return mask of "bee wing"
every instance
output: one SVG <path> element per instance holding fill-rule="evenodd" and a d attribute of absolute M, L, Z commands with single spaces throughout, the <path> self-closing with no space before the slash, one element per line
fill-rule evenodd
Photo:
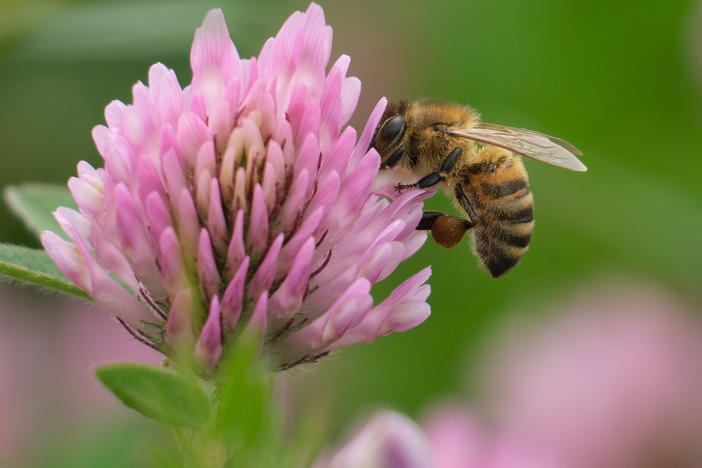
<path fill-rule="evenodd" d="M 482 123 L 476 126 L 466 129 L 453 129 L 448 132 L 450 136 L 461 137 L 504 148 L 524 156 L 571 170 L 582 172 L 587 171 L 586 166 L 576 157 L 582 155 L 581 151 L 571 144 L 561 139 L 530 130 L 486 123 Z"/>

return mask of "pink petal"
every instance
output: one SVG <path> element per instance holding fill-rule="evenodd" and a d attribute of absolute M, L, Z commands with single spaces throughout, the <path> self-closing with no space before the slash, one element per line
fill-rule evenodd
<path fill-rule="evenodd" d="M 179 147 L 184 160 L 194 167 L 199 149 L 211 136 L 209 130 L 201 118 L 194 113 L 189 112 L 181 115 L 178 122 L 176 136 Z"/>
<path fill-rule="evenodd" d="M 293 173 L 295 177 L 305 171 L 312 178 L 316 177 L 319 160 L 319 148 L 317 140 L 315 136 L 311 134 L 307 134 L 299 151 L 295 163 Z M 310 187 L 305 198 L 307 198 L 311 192 L 312 187 Z"/>
<path fill-rule="evenodd" d="M 176 346 L 181 343 L 188 343 L 193 339 L 192 326 L 192 297 L 190 289 L 188 288 L 177 293 L 173 301 L 173 304 L 168 314 L 166 333 L 167 342 L 172 345 Z"/>
<path fill-rule="evenodd" d="M 222 352 L 222 343 L 220 321 L 220 309 L 218 297 L 214 296 L 211 301 L 210 305 L 209 314 L 201 333 L 195 348 L 195 353 L 198 359 L 205 369 L 213 370 Z"/>
<path fill-rule="evenodd" d="M 115 274 L 133 291 L 139 291 L 140 285 L 129 262 L 122 252 L 112 243 L 105 239 L 105 233 L 101 232 L 96 228 L 92 229 L 93 235 L 92 240 L 96 258 L 99 264 L 107 270 Z M 154 291 L 153 296 L 157 296 Z"/>
<path fill-rule="evenodd" d="M 200 233 L 197 263 L 198 278 L 202 289 L 203 295 L 208 299 L 218 294 L 218 291 L 221 281 L 215 260 L 209 235 L 207 230 L 203 228 Z"/>
<path fill-rule="evenodd" d="M 340 189 L 341 182 L 339 176 L 336 172 L 331 172 L 322 180 L 306 209 L 306 213 L 313 213 L 320 209 L 323 211 L 323 216 L 324 218 L 335 203 Z"/>
<path fill-rule="evenodd" d="M 194 202 L 189 191 L 185 188 L 179 193 L 177 209 L 179 233 L 184 250 L 184 256 L 188 261 L 196 255 L 199 243 L 199 221 Z"/>
<path fill-rule="evenodd" d="M 160 63 L 156 63 L 149 68 L 149 86 L 152 90 L 159 121 L 163 123 L 168 123 L 171 125 L 177 125 L 178 115 L 183 111 L 183 101 L 182 90 L 174 71 L 166 67 Z"/>
<path fill-rule="evenodd" d="M 427 267 L 405 281 L 399 286 L 383 301 L 372 309 L 359 324 L 346 332 L 345 336 L 332 345 L 333 349 L 361 342 L 372 342 L 377 337 L 393 331 L 404 331 L 424 321 L 430 315 L 430 307 L 424 302 L 430 291 L 430 287 L 424 284 L 431 274 L 431 268 Z"/>
<path fill-rule="evenodd" d="M 249 246 L 250 255 L 257 260 L 264 252 L 268 242 L 268 232 L 269 228 L 268 221 L 268 215 L 262 189 L 260 185 L 256 184 L 253 193 L 253 198 L 251 206 L 251 213 L 249 223 L 249 228 L 247 234 L 247 239 Z"/>
<path fill-rule="evenodd" d="M 109 140 L 111 134 L 111 130 L 107 127 L 103 125 L 96 125 L 93 129 L 91 133 L 94 141 L 99 153 L 103 156 L 107 154 L 107 143 Z"/>
<path fill-rule="evenodd" d="M 336 205 L 330 212 L 327 224 L 329 225 L 332 235 L 329 239 L 334 239 L 345 230 L 348 225 L 357 217 L 363 205 L 366 201 L 374 178 L 378 171 L 380 163 L 380 157 L 375 152 L 370 152 L 367 156 L 363 158 L 344 182 L 339 194 Z"/>
<path fill-rule="evenodd" d="M 285 157 L 281 148 L 277 141 L 271 139 L 267 145 L 266 156 L 266 162 L 273 167 L 273 173 L 276 178 L 277 191 L 281 190 L 285 181 Z"/>
<path fill-rule="evenodd" d="M 161 156 L 161 169 L 165 180 L 168 193 L 176 199 L 171 201 L 175 208 L 178 202 L 177 195 L 186 189 L 186 181 L 182 165 L 180 160 L 174 149 L 170 149 Z"/>
<path fill-rule="evenodd" d="M 162 197 L 156 192 L 152 192 L 146 197 L 145 206 L 145 212 L 148 223 L 148 230 L 154 245 L 158 245 L 160 237 L 164 230 L 173 224 L 170 215 L 169 211 L 164 202 Z"/>
<path fill-rule="evenodd" d="M 207 115 L 213 116 L 218 103 L 223 99 L 225 92 L 225 85 L 224 78 L 234 75 L 237 71 L 239 57 L 236 49 L 230 38 L 222 11 L 217 8 L 209 11 L 200 28 L 196 31 L 190 56 L 191 67 L 193 71 L 193 87 L 204 95 L 207 108 Z"/>
<path fill-rule="evenodd" d="M 247 212 L 249 211 L 246 187 L 246 172 L 243 167 L 239 167 L 236 173 L 234 187 L 233 199 L 231 205 L 232 213 L 236 213 L 240 210 Z"/>
<path fill-rule="evenodd" d="M 283 361 L 293 361 L 304 355 L 326 350 L 328 346 L 343 336 L 348 327 L 358 323 L 366 316 L 372 305 L 372 299 L 369 294 L 370 284 L 366 279 L 360 278 L 351 285 L 347 289 L 325 313 L 310 324 L 286 337 L 281 343 Z"/>
<path fill-rule="evenodd" d="M 105 168 L 114 180 L 122 182 L 129 182 L 132 178 L 133 168 L 136 162 L 136 156 L 134 147 L 123 137 L 117 134 L 112 134 L 108 139 L 106 146 L 106 153 L 104 156 Z"/>
<path fill-rule="evenodd" d="M 282 232 L 290 232 L 298 221 L 302 211 L 309 186 L 309 174 L 304 170 L 294 179 L 282 208 L 280 216 L 280 224 Z"/>
<path fill-rule="evenodd" d="M 49 231 L 43 231 L 41 235 L 41 243 L 63 274 L 89 295 L 91 294 L 91 289 L 90 278 L 87 267 L 78 247 L 74 243 L 66 241 L 54 233 Z"/>
<path fill-rule="evenodd" d="M 97 263 L 78 233 L 74 230 L 71 235 L 78 248 L 87 268 L 90 279 L 90 296 L 97 302 L 107 307 L 118 317 L 137 330 L 146 330 L 152 326 L 147 324 L 155 318 L 139 303 L 135 297 L 116 281 Z"/>
<path fill-rule="evenodd" d="M 226 330 L 234 330 L 240 316 L 243 307 L 244 291 L 249 264 L 249 257 L 245 257 L 241 262 L 235 274 L 224 292 L 221 305 L 221 309 L 223 324 Z"/>
<path fill-rule="evenodd" d="M 309 240 L 318 227 L 324 215 L 324 210 L 321 208 L 313 212 L 309 217 L 308 216 L 285 245 L 282 250 L 280 255 L 279 268 L 279 272 L 287 273 L 294 259 L 298 254 L 303 245 Z"/>
<path fill-rule="evenodd" d="M 191 92 L 190 106 L 189 110 L 201 120 L 201 121 L 206 122 L 208 118 L 207 111 L 207 106 L 204 95 L 200 92 L 192 88 L 192 86 L 187 89 Z"/>
<path fill-rule="evenodd" d="M 173 297 L 180 291 L 186 288 L 188 284 L 182 253 L 182 249 L 174 230 L 172 227 L 168 227 L 162 234 L 159 242 L 160 248 L 160 266 L 164 285 L 170 296 Z"/>
<path fill-rule="evenodd" d="M 139 207 L 124 184 L 119 183 L 114 191 L 116 214 L 116 220 L 117 234 L 120 241 L 122 250 L 127 252 L 136 274 L 149 290 L 157 295 L 161 295 L 163 288 L 161 276 L 156 263 L 156 254 L 152 246 L 150 237 L 143 222 L 143 218 Z"/>
<path fill-rule="evenodd" d="M 75 229 L 79 234 L 83 240 L 87 239 L 90 235 L 91 231 L 91 222 L 78 212 L 72 209 L 64 207 L 58 207 L 54 213 L 54 216 L 61 226 L 62 228 L 67 234 L 71 232 L 71 229 Z"/>
<path fill-rule="evenodd" d="M 77 172 L 79 177 L 83 180 L 87 182 L 99 191 L 101 191 L 103 187 L 103 182 L 101 174 L 102 169 L 98 170 L 94 169 L 88 162 L 84 161 L 80 161 L 77 165 Z"/>
<path fill-rule="evenodd" d="M 259 339 L 262 344 L 267 328 L 267 310 L 268 292 L 264 290 L 259 297 L 248 324 L 245 333 L 253 333 L 259 336 Z"/>
<path fill-rule="evenodd" d="M 356 136 L 356 131 L 351 127 L 346 127 L 324 158 L 319 173 L 319 178 L 323 180 L 330 172 L 336 172 L 339 174 L 345 174 L 350 154 L 355 144 Z"/>
<path fill-rule="evenodd" d="M 208 169 L 203 172 L 196 172 L 196 176 L 195 202 L 198 214 L 201 218 L 205 218 L 207 214 L 209 206 L 209 200 L 212 176 Z"/>
<path fill-rule="evenodd" d="M 235 106 L 234 108 L 230 102 L 221 102 L 217 107 L 215 113 L 209 121 L 208 123 L 211 133 L 215 135 L 215 144 L 217 152 L 221 154 L 226 150 L 227 142 L 233 129 Z"/>
<path fill-rule="evenodd" d="M 357 144 L 352 154 L 349 167 L 351 168 L 355 167 L 356 163 L 366 154 L 376 128 L 384 112 L 387 105 L 387 99 L 383 97 L 379 101 L 371 113 Z"/>
<path fill-rule="evenodd" d="M 230 240 L 227 253 L 227 268 L 230 273 L 236 271 L 246 255 L 243 236 L 244 214 L 243 209 L 237 212 L 235 219 L 233 231 L 231 240 Z"/>
<path fill-rule="evenodd" d="M 267 161 L 263 173 L 262 184 L 263 194 L 268 212 L 272 212 L 275 208 L 277 199 L 277 184 L 278 182 L 276 173 L 273 165 Z"/>
<path fill-rule="evenodd" d="M 213 246 L 218 253 L 226 252 L 227 247 L 226 242 L 227 230 L 226 221 L 224 215 L 219 187 L 217 179 L 213 178 L 211 182 L 207 220 L 208 231 L 212 239 Z"/>
<path fill-rule="evenodd" d="M 137 163 L 137 179 L 139 183 L 139 198 L 145 200 L 150 193 L 157 192 L 160 194 L 164 194 L 164 188 L 158 172 L 150 158 L 140 158 Z"/>
<path fill-rule="evenodd" d="M 311 270 L 311 263 L 314 252 L 315 245 L 314 238 L 309 238 L 300 249 L 293 262 L 287 275 L 271 298 L 269 305 L 272 324 L 275 327 L 280 326 L 292 317 L 299 309 L 307 289 L 309 277 Z"/>
<path fill-rule="evenodd" d="M 124 116 L 126 105 L 122 102 L 118 100 L 114 100 L 106 106 L 104 114 L 106 123 L 108 124 L 108 127 L 117 129 L 121 127 Z"/>
<path fill-rule="evenodd" d="M 103 195 L 91 185 L 83 179 L 75 177 L 71 177 L 68 182 L 68 186 L 73 196 L 81 210 L 81 212 L 93 219 L 97 219 L 101 213 L 103 202 Z"/>
<path fill-rule="evenodd" d="M 284 238 L 283 234 L 279 234 L 271 245 L 251 280 L 248 286 L 247 296 L 253 300 L 270 287 L 275 276 L 279 254 Z"/>
<path fill-rule="evenodd" d="M 291 121 L 295 137 L 294 142 L 295 146 L 299 148 L 304 144 L 304 140 L 311 134 L 317 134 L 319 131 L 321 119 L 321 111 L 317 102 L 315 101 L 309 101 L 305 103 L 304 111 L 299 122 L 298 121 L 296 126 L 295 122 Z"/>

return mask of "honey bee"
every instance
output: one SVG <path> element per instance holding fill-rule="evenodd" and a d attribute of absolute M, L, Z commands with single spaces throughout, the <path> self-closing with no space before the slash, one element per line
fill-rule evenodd
<path fill-rule="evenodd" d="M 419 179 L 413 184 L 398 184 L 394 187 L 398 192 L 411 187 L 430 188 L 440 183 L 459 209 L 465 212 L 468 218 L 464 219 L 438 212 L 425 212 L 416 229 L 430 230 L 436 242 L 445 247 L 454 247 L 469 229 L 474 252 L 493 277 L 499 277 L 516 265 L 526 251 L 534 229 L 533 210 L 533 197 L 528 186 L 528 178 L 521 155 L 575 171 L 587 171 L 586 167 L 576 156 L 583 155 L 578 149 L 564 140 L 529 130 L 485 123 L 481 123 L 479 114 L 470 107 L 437 101 L 389 102 L 372 139 L 371 146 L 377 150 L 382 158 L 381 169 L 400 167 L 410 171 Z"/>

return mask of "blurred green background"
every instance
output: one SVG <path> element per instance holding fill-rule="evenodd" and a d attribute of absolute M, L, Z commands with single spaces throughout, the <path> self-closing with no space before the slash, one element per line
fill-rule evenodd
<path fill-rule="evenodd" d="M 433 97 L 470 104 L 481 112 L 485 121 L 538 130 L 565 138 L 583 150 L 589 173 L 574 173 L 535 162 L 527 162 L 535 203 L 536 228 L 530 250 L 516 269 L 497 281 L 481 271 L 466 245 L 447 251 L 430 242 L 377 291 L 382 298 L 399 279 L 432 263 L 432 317 L 416 329 L 341 351 L 317 366 L 289 372 L 302 387 L 303 398 L 326 400 L 331 435 L 347 426 L 361 410 L 387 405 L 416 416 L 430 403 L 446 395 L 471 394 L 470 375 L 489 334 L 508 316 L 524 315 L 540 321 L 539 310 L 587 282 L 608 278 L 657 282 L 699 303 L 702 272 L 702 101 L 702 8 L 696 2 L 672 0 L 668 2 L 547 0 L 402 1 L 368 0 L 341 2 L 320 1 L 335 32 L 333 59 L 343 52 L 352 56 L 351 73 L 362 79 L 364 89 L 353 123 L 358 129 L 379 97 Z M 101 164 L 89 134 L 92 126 L 103 121 L 102 109 L 112 98 L 129 102 L 132 83 L 146 79 L 148 66 L 159 60 L 176 70 L 182 86 L 190 81 L 188 54 L 193 32 L 211 6 L 223 7 L 233 39 L 242 56 L 254 55 L 293 10 L 307 8 L 307 1 L 244 2 L 240 1 L 4 1 L 0 21 L 0 186 L 27 181 L 65 182 L 81 159 Z M 37 246 L 31 235 L 1 207 L 0 240 Z M 446 199 L 436 196 L 429 207 L 450 210 Z"/>

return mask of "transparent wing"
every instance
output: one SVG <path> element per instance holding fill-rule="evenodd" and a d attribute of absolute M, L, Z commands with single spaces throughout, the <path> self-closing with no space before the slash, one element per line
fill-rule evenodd
<path fill-rule="evenodd" d="M 557 166 L 576 171 L 583 172 L 588 168 L 576 157 L 582 155 L 581 151 L 571 144 L 559 138 L 546 135 L 535 131 L 492 124 L 482 123 L 474 127 L 466 129 L 452 129 L 448 132 L 450 136 L 461 137 L 504 148 L 524 156 Z"/>

